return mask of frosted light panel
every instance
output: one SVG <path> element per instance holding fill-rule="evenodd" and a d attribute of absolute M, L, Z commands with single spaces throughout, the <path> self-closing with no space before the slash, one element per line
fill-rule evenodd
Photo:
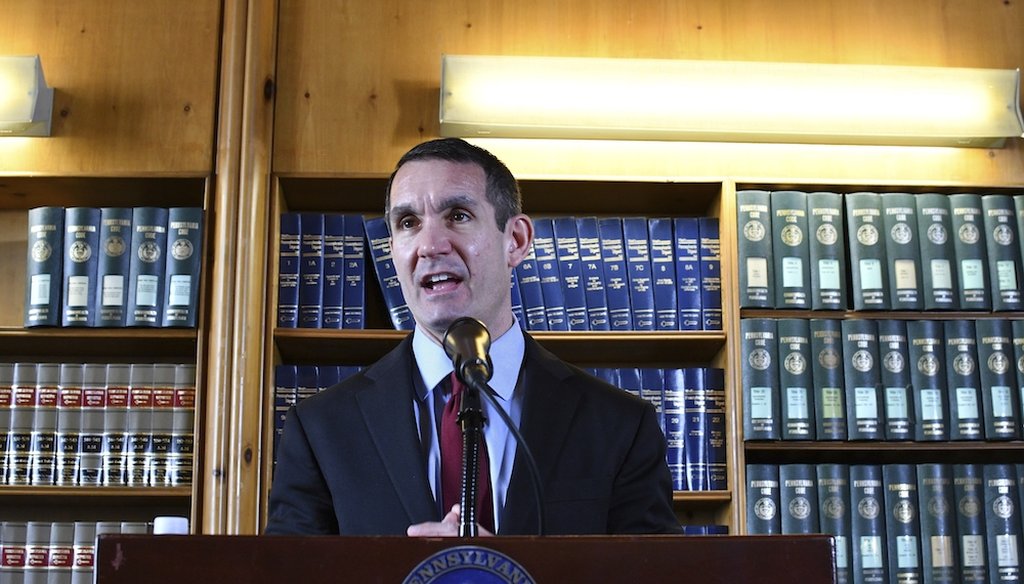
<path fill-rule="evenodd" d="M 444 136 L 539 138 L 693 140 L 862 144 L 995 146 L 1024 132 L 1019 103 L 1019 70 L 775 63 L 448 55 L 442 61 L 440 129 Z"/>
<path fill-rule="evenodd" d="M 0 136 L 49 136 L 52 113 L 53 90 L 46 85 L 40 61 L 38 56 L 0 56 Z"/>

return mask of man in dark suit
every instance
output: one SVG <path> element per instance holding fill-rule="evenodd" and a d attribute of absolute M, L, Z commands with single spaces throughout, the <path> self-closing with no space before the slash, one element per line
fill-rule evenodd
<path fill-rule="evenodd" d="M 459 316 L 478 318 L 491 333 L 494 374 L 490 382 L 496 398 L 519 429 L 540 467 L 546 534 L 679 533 L 679 524 L 672 510 L 670 477 L 665 461 L 665 442 L 652 406 L 559 360 L 522 331 L 511 311 L 510 275 L 529 251 L 533 238 L 533 223 L 522 211 L 518 186 L 510 171 L 489 152 L 457 139 L 439 139 L 414 147 L 399 161 L 389 183 L 385 207 L 396 271 L 417 326 L 415 332 L 367 370 L 298 404 L 288 416 L 279 444 L 266 534 L 457 535 L 460 507 L 443 504 L 441 467 L 440 426 L 452 364 L 440 344 L 447 329 Z M 491 500 L 482 505 L 492 512 L 497 534 L 537 534 L 536 497 L 523 453 L 488 401 L 483 399 L 485 450 Z"/>

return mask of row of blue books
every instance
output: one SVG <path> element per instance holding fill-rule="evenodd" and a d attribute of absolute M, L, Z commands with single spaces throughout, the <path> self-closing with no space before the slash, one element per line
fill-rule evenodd
<path fill-rule="evenodd" d="M 160 208 L 156 207 L 37 207 L 28 211 L 28 244 L 24 323 L 26 327 L 54 326 L 77 327 L 193 327 L 197 325 L 200 274 L 202 262 L 203 209 L 195 207 Z"/>
<path fill-rule="evenodd" d="M 1024 464 L 947 464 L 925 463 L 872 465 L 854 464 L 747 464 L 746 469 L 746 526 L 749 534 L 789 534 L 826 533 L 835 536 L 837 581 L 853 583 L 966 582 L 991 583 L 1020 581 L 1023 557 L 1021 553 Z"/>

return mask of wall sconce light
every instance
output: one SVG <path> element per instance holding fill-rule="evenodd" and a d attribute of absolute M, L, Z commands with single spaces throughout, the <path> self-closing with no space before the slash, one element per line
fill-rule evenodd
<path fill-rule="evenodd" d="M 484 137 L 799 143 L 1000 147 L 1007 137 L 1021 137 L 1024 131 L 1020 105 L 1020 70 L 748 62 L 446 55 L 442 63 L 440 114 L 442 136 Z"/>
<path fill-rule="evenodd" d="M 0 56 L 0 136 L 50 136 L 53 102 L 53 89 L 46 86 L 39 56 Z"/>

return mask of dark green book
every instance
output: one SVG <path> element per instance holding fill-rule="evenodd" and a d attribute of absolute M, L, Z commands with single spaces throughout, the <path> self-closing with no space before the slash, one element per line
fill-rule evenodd
<path fill-rule="evenodd" d="M 989 263 L 989 280 L 992 290 L 992 310 L 997 311 L 1006 311 L 1021 310 L 1022 305 L 1021 290 L 1021 253 L 1014 201 L 1009 195 L 990 194 L 982 196 L 983 221 L 986 235 L 986 247 Z"/>
<path fill-rule="evenodd" d="M 1020 398 L 1014 366 L 1015 362 L 1012 341 L 1012 326 L 1009 321 L 1001 319 L 980 319 L 976 323 L 984 431 L 984 435 L 987 440 L 1014 440 L 1020 438 Z"/>
<path fill-rule="evenodd" d="M 776 323 L 774 319 L 758 318 L 756 319 L 742 319 L 741 324 L 741 368 L 743 395 L 744 429 L 744 440 L 780 440 L 781 419 L 779 403 L 779 373 Z"/>
<path fill-rule="evenodd" d="M 779 466 L 781 533 L 786 534 L 801 534 L 820 533 L 818 495 L 816 483 L 816 473 L 814 465 L 808 464 L 785 464 Z"/>
<path fill-rule="evenodd" d="M 943 441 L 949 439 L 946 377 L 943 365 L 945 359 L 943 326 L 940 321 L 923 320 L 907 322 L 912 385 L 914 389 L 915 423 L 915 441 Z"/>
<path fill-rule="evenodd" d="M 867 192 L 859 192 L 846 195 L 845 199 L 850 262 L 853 290 L 853 306 L 855 310 L 890 310 L 888 271 L 886 267 L 886 240 L 884 236 L 880 194 Z"/>
<path fill-rule="evenodd" d="M 806 309 L 811 308 L 811 285 L 810 280 L 807 204 L 807 193 L 800 191 L 773 191 L 770 196 L 772 215 L 771 219 L 773 236 L 772 247 L 775 277 L 775 308 Z"/>
<path fill-rule="evenodd" d="M 841 194 L 830 192 L 811 192 L 807 196 L 808 218 L 809 256 L 811 284 L 811 308 L 815 310 L 844 310 L 848 307 L 847 287 L 845 234 L 843 222 L 843 203 Z"/>
<path fill-rule="evenodd" d="M 886 241 L 887 270 L 890 284 L 889 295 L 891 307 L 895 310 L 921 310 L 923 306 L 921 279 L 921 259 L 918 235 L 915 196 L 908 193 L 884 193 L 880 195 L 883 214 L 882 219 Z"/>
<path fill-rule="evenodd" d="M 946 375 L 949 411 L 949 426 L 950 440 L 984 440 L 982 412 L 981 383 L 980 378 L 975 325 L 974 320 L 957 319 L 944 322 Z"/>
<path fill-rule="evenodd" d="M 905 321 L 894 319 L 884 319 L 877 322 L 879 346 L 880 378 L 884 398 L 885 432 L 885 439 L 891 441 L 914 440 L 914 404 L 910 373 L 909 346 Z"/>
<path fill-rule="evenodd" d="M 846 440 L 848 433 L 844 390 L 845 384 L 841 321 L 834 319 L 810 319 L 809 326 L 811 335 L 812 377 L 814 388 L 814 396 L 816 431 L 816 440 Z"/>
<path fill-rule="evenodd" d="M 772 464 L 747 464 L 746 469 L 747 495 L 746 521 L 748 534 L 754 535 L 781 534 L 779 466 Z"/>
<path fill-rule="evenodd" d="M 819 509 L 819 520 L 821 532 L 832 535 L 835 540 L 837 584 L 849 584 L 852 580 L 851 521 L 851 497 L 848 465 L 825 463 L 816 466 Z"/>
<path fill-rule="evenodd" d="M 921 255 L 922 277 L 924 304 L 925 310 L 954 310 L 959 308 L 955 263 L 955 251 L 952 234 L 952 223 L 950 215 L 950 203 L 947 195 L 930 193 L 916 195 L 918 218 L 918 227 Z"/>
<path fill-rule="evenodd" d="M 886 524 L 887 520 L 884 496 L 885 490 L 881 465 L 850 465 L 851 500 L 851 535 L 853 555 L 853 580 L 854 584 L 883 583 L 888 582 L 888 574 Z"/>
<path fill-rule="evenodd" d="M 888 573 L 894 582 L 920 582 L 922 578 L 920 514 L 916 467 L 912 464 L 888 464 L 883 466 L 883 479 L 885 487 L 886 531 L 888 562 Z"/>
<path fill-rule="evenodd" d="M 772 229 L 770 192 L 762 190 L 739 190 L 736 194 L 737 199 L 738 265 L 740 308 L 775 308 L 775 296 L 774 269 L 772 255 Z"/>
<path fill-rule="evenodd" d="M 848 435 L 848 440 L 883 440 L 885 432 L 885 421 L 882 412 L 882 400 L 878 348 L 877 326 L 874 320 L 858 319 L 847 319 L 842 322 L 845 386 Z"/>
<path fill-rule="evenodd" d="M 927 463 L 917 465 L 917 477 L 920 523 L 920 545 L 922 553 L 921 560 L 924 584 L 954 584 L 959 582 L 957 535 L 953 493 L 953 473 L 951 465 L 945 464 Z"/>
<path fill-rule="evenodd" d="M 991 298 L 988 288 L 989 279 L 987 249 L 981 199 L 981 195 L 969 193 L 957 193 L 949 196 L 957 276 L 959 285 L 958 297 L 961 310 L 976 310 L 987 311 L 991 309 Z"/>
<path fill-rule="evenodd" d="M 1015 583 L 1020 581 L 1022 554 L 1021 513 L 1016 469 L 1014 464 L 985 464 L 983 469 L 985 505 L 986 544 L 990 583 Z"/>
<path fill-rule="evenodd" d="M 1018 395 L 1024 400 L 1024 320 L 1020 319 L 1015 319 L 1011 321 L 1011 329 L 1013 349 L 1013 362 L 1015 365 L 1016 386 Z"/>
<path fill-rule="evenodd" d="M 985 499 L 982 464 L 956 464 L 953 468 L 953 477 L 957 532 L 959 552 L 959 575 L 961 584 L 983 584 L 988 582 L 985 517 Z"/>
<path fill-rule="evenodd" d="M 814 440 L 816 435 L 814 413 L 814 392 L 811 362 L 810 331 L 808 319 L 787 318 L 777 320 L 779 371 L 779 381 L 781 413 L 781 439 L 786 440 Z"/>

